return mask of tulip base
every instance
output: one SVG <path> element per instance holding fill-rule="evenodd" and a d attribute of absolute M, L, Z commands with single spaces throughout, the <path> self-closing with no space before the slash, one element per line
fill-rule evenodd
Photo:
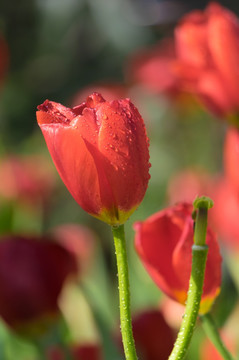
<path fill-rule="evenodd" d="M 126 360 L 137 360 L 137 356 L 135 348 L 133 334 L 132 329 L 132 325 L 130 305 L 130 292 L 128 270 L 128 264 L 127 257 L 125 236 L 124 229 L 124 225 L 121 225 L 117 227 L 112 227 L 112 231 L 114 240 L 116 257 L 117 261 L 118 276 L 119 292 L 120 314 L 120 318 L 122 338 L 125 355 Z"/>

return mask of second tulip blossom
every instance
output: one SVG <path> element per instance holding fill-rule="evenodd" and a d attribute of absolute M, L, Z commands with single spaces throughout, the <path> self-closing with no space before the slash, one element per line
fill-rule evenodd
<path fill-rule="evenodd" d="M 195 10 L 184 17 L 176 28 L 175 37 L 177 56 L 178 61 L 188 66 L 194 68 L 195 77 L 192 82 L 192 89 L 204 102 L 210 110 L 221 116 L 229 116 L 238 111 L 238 76 L 237 65 L 239 57 L 239 43 L 238 39 L 239 23 L 238 19 L 234 13 L 218 4 L 213 2 L 203 11 Z"/>
<path fill-rule="evenodd" d="M 221 117 L 225 117 L 234 122 L 237 121 L 237 115 L 239 107 L 239 93 L 238 89 L 239 75 L 238 71 L 239 49 L 239 40 L 238 36 L 239 28 L 239 20 L 233 12 L 215 2 L 211 2 L 204 11 L 198 10 L 194 10 L 184 16 L 175 29 L 175 36 L 170 42 L 171 46 L 165 47 L 165 42 L 158 43 L 153 49 L 147 50 L 134 56 L 130 65 L 130 77 L 134 80 L 155 92 L 163 92 L 170 95 L 185 92 L 197 97 L 210 111 Z"/>
<path fill-rule="evenodd" d="M 149 160 L 148 141 L 143 120 L 138 111 L 129 99 L 117 100 L 110 102 L 105 101 L 99 93 L 93 93 L 84 103 L 71 109 L 60 104 L 46 100 L 43 104 L 38 107 L 37 120 L 45 139 L 52 158 L 63 181 L 74 198 L 85 211 L 111 225 L 119 225 L 124 223 L 142 201 L 147 188 L 149 177 Z"/>
<path fill-rule="evenodd" d="M 193 237 L 194 237 L 193 222 L 191 215 L 193 209 L 190 204 L 182 203 L 158 212 L 142 222 L 135 224 L 136 235 L 135 242 L 136 249 L 146 269 L 160 289 L 173 299 L 185 305 L 188 289 L 191 270 Z M 220 290 L 221 274 L 221 258 L 218 245 L 214 234 L 209 228 L 207 231 L 206 242 L 209 247 L 205 276 L 204 286 L 202 298 L 200 306 L 200 313 L 206 313 L 210 308 Z"/>

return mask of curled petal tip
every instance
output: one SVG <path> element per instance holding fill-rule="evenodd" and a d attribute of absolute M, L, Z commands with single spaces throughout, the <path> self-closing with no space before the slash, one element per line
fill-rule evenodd
<path fill-rule="evenodd" d="M 45 100 L 43 104 L 38 105 L 37 108 L 39 111 L 43 111 L 46 112 L 51 109 L 52 109 L 52 105 L 50 101 L 48 100 L 49 99 Z"/>
<path fill-rule="evenodd" d="M 99 104 L 105 102 L 105 100 L 102 95 L 96 92 L 95 92 L 88 96 L 88 97 L 86 101 L 86 103 L 87 107 L 94 108 Z"/>

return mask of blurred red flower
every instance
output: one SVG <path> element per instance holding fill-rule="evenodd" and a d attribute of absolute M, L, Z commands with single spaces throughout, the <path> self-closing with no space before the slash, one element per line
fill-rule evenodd
<path fill-rule="evenodd" d="M 9 200 L 18 200 L 33 204 L 40 201 L 45 202 L 49 200 L 49 197 L 53 189 L 55 181 L 53 173 L 49 165 L 44 157 L 38 155 L 36 156 L 21 156 L 13 155 L 0 159 L 0 196 Z"/>
<path fill-rule="evenodd" d="M 194 68 L 195 77 L 195 81 L 193 85 L 195 93 L 199 95 L 209 109 L 219 115 L 229 115 L 239 110 L 239 94 L 238 90 L 239 76 L 237 69 L 239 57 L 239 41 L 238 37 L 239 29 L 239 25 L 238 18 L 230 11 L 215 2 L 209 4 L 205 11 L 195 10 L 184 17 L 176 28 L 175 35 L 175 42 L 178 61 Z"/>
<path fill-rule="evenodd" d="M 100 345 L 96 344 L 82 344 L 78 346 L 74 346 L 72 351 L 73 353 L 73 359 L 76 360 L 103 360 L 102 350 Z"/>
<path fill-rule="evenodd" d="M 158 44 L 152 49 L 145 50 L 135 55 L 129 62 L 129 68 L 128 72 L 131 79 L 155 92 L 163 92 L 169 95 L 183 93 L 191 94 L 197 97 L 211 111 L 217 115 L 230 117 L 238 112 L 239 108 L 239 93 L 238 89 L 239 79 L 239 75 L 237 70 L 239 58 L 239 41 L 238 37 L 239 29 L 239 22 L 237 17 L 229 10 L 212 1 L 204 11 L 195 10 L 183 17 L 183 18 L 176 27 L 174 39 L 164 41 Z"/>
<path fill-rule="evenodd" d="M 182 203 L 158 212 L 142 222 L 135 224 L 136 235 L 135 240 L 136 249 L 147 271 L 160 289 L 173 299 L 183 304 L 186 300 L 191 270 L 192 250 L 194 232 L 193 227 L 193 221 L 191 216 L 192 210 L 192 205 L 184 203 Z M 208 257 L 206 267 L 204 286 L 200 309 L 200 313 L 205 313 L 209 310 L 220 290 L 221 274 L 221 258 L 218 245 L 214 234 L 208 227 L 206 242 L 209 247 Z"/>
<path fill-rule="evenodd" d="M 142 201 L 147 188 L 149 177 L 149 160 L 148 141 L 143 120 L 138 111 L 128 99 L 109 102 L 105 101 L 100 94 L 94 93 L 84 103 L 71 109 L 57 103 L 46 100 L 43 104 L 38 107 L 37 119 L 46 141 L 49 150 L 58 171 L 69 191 L 82 208 L 90 214 L 111 225 L 116 225 L 124 223 Z"/>
<path fill-rule="evenodd" d="M 6 323 L 11 327 L 19 331 L 46 316 L 55 316 L 58 312 L 58 297 L 61 291 L 64 282 L 69 275 L 76 273 L 77 269 L 75 258 L 61 246 L 44 238 L 28 238 L 20 236 L 2 236 L 0 240 L 0 314 Z"/>
<path fill-rule="evenodd" d="M 83 344 L 76 346 L 71 346 L 68 350 L 68 352 L 70 352 L 72 360 L 103 360 L 102 354 L 102 350 L 100 345 L 93 343 L 86 343 L 88 344 Z M 47 360 L 64 360 L 66 359 L 64 349 L 63 349 L 56 345 L 57 346 L 50 346 L 47 350 L 46 356 Z"/>
<path fill-rule="evenodd" d="M 238 172 L 239 164 L 239 131 L 237 128 L 231 127 L 227 130 L 224 146 L 224 165 L 225 175 L 231 185 L 239 197 L 239 170 Z"/>
<path fill-rule="evenodd" d="M 134 316 L 132 321 L 134 338 L 137 351 L 140 359 L 145 360 L 166 360 L 170 354 L 172 350 L 174 344 L 175 338 L 174 332 L 172 330 L 167 324 L 162 314 L 159 310 L 155 309 L 151 309 L 140 313 L 138 315 Z"/>

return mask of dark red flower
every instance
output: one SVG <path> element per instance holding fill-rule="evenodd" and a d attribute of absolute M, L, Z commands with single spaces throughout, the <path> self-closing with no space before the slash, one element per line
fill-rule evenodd
<path fill-rule="evenodd" d="M 0 314 L 7 324 L 16 330 L 28 325 L 47 315 L 54 315 L 58 313 L 58 297 L 60 293 L 67 276 L 76 272 L 76 265 L 75 258 L 62 247 L 56 243 L 48 241 L 45 239 L 27 238 L 19 236 L 3 236 L 0 240 Z"/>
<path fill-rule="evenodd" d="M 103 360 L 102 350 L 100 345 L 98 344 L 88 343 L 90 344 L 83 344 L 78 346 L 74 346 L 72 350 L 74 360 Z"/>
<path fill-rule="evenodd" d="M 128 99 L 109 102 L 105 101 L 100 94 L 95 93 L 88 97 L 86 102 L 72 109 L 65 107 L 60 104 L 46 100 L 43 104 L 38 107 L 37 117 L 38 123 L 42 131 L 52 158 L 63 181 L 72 195 L 82 208 L 90 214 L 112 225 L 123 224 L 138 206 L 142 200 L 146 191 L 149 178 L 149 161 L 148 142 L 143 121 L 138 111 Z"/>
<path fill-rule="evenodd" d="M 80 345 L 68 346 L 70 347 L 66 350 L 71 354 L 71 359 L 74 360 L 103 360 L 102 350 L 100 345 L 95 343 L 84 343 Z M 65 360 L 66 358 L 65 351 L 61 347 L 56 345 L 57 346 L 50 346 L 47 350 L 46 354 L 46 358 L 49 360 Z"/>
<path fill-rule="evenodd" d="M 136 348 L 140 359 L 145 360 L 163 360 L 167 359 L 170 354 L 172 350 L 175 339 L 174 333 L 171 328 L 167 325 L 161 312 L 156 309 L 144 311 L 133 317 L 132 325 Z"/>
<path fill-rule="evenodd" d="M 173 299 L 183 304 L 186 300 L 191 270 L 192 250 L 194 230 L 193 229 L 193 221 L 191 216 L 192 210 L 192 205 L 182 203 L 160 211 L 153 215 L 141 223 L 136 223 L 135 226 L 136 233 L 135 242 L 136 249 L 147 271 L 160 289 Z M 218 245 L 214 233 L 208 228 L 206 242 L 209 246 L 208 258 L 206 266 L 204 288 L 199 312 L 204 313 L 208 311 L 220 290 L 221 274 L 221 258 Z"/>

